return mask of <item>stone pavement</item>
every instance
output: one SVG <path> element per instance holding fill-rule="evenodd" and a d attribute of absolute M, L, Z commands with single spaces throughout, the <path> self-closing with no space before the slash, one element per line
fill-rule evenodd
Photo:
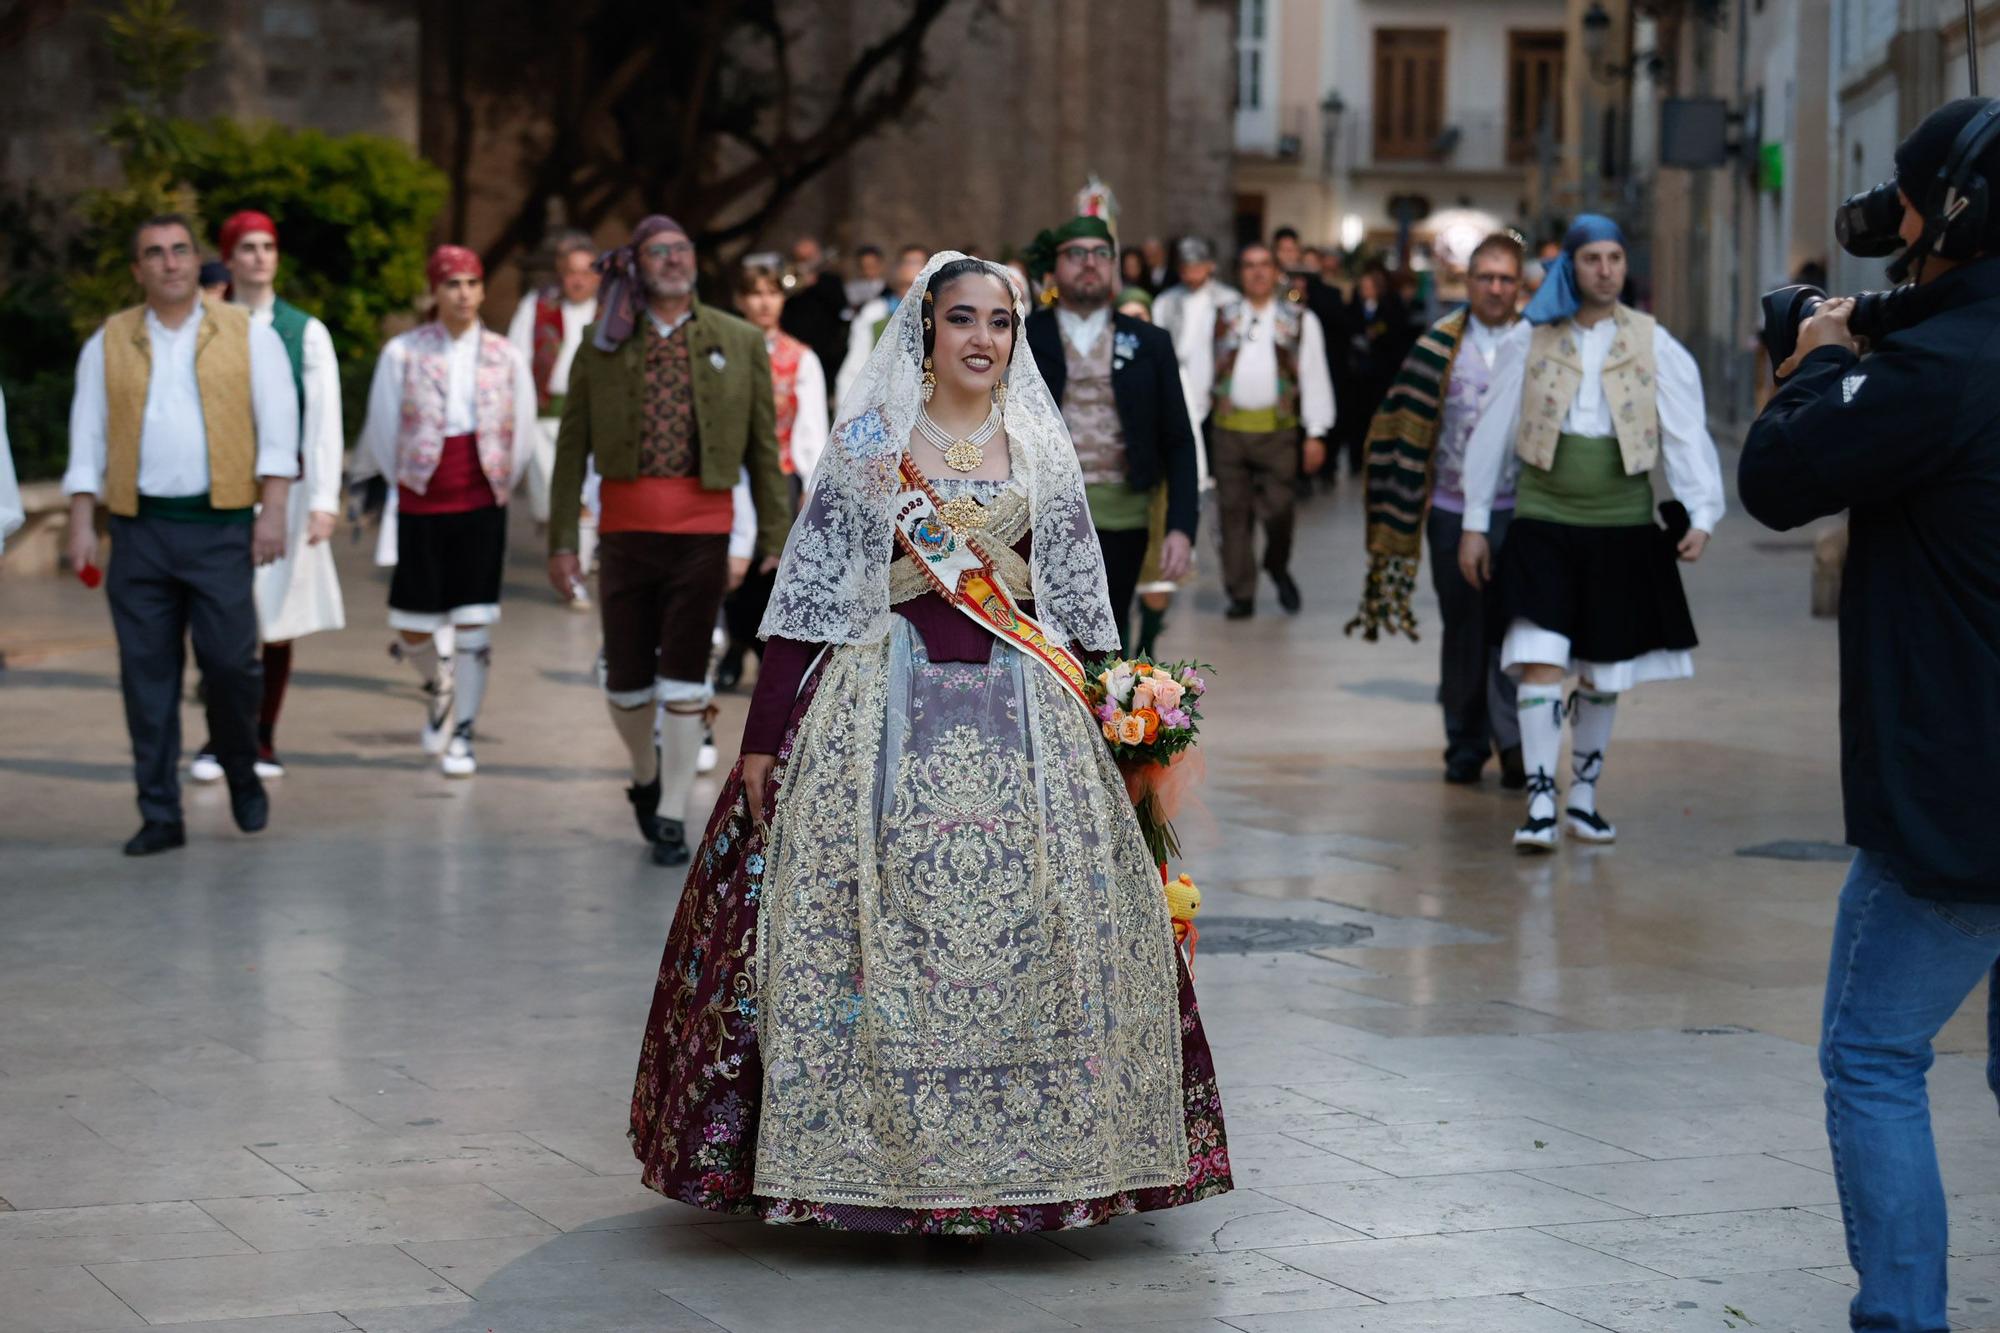
<path fill-rule="evenodd" d="M 1163 1333 L 1523 1333 L 1842 1329 L 1849 1289 L 1811 1045 L 1838 880 L 1834 628 L 1805 618 L 1810 547 L 1732 517 L 1689 582 L 1704 640 L 1699 680 L 1628 697 L 1604 790 L 1624 841 L 1526 862 L 1507 849 L 1514 797 L 1441 784 L 1434 642 L 1367 645 L 1340 637 L 1360 583 L 1360 512 L 1353 488 L 1309 511 L 1299 560 L 1308 611 L 1224 627 L 1214 554 L 1167 647 L 1217 662 L 1205 812 L 1184 820 L 1191 868 L 1209 895 L 1196 977 L 1221 1070 L 1239 1190 L 1191 1209 L 970 1249 L 774 1228 L 702 1214 L 643 1191 L 622 1132 L 638 1038 L 680 878 L 646 864 L 621 797 L 619 752 L 590 681 L 595 625 L 554 607 L 527 533 L 518 531 L 476 779 L 449 783 L 416 751 L 417 694 L 384 653 L 383 580 L 343 544 L 351 629 L 300 644 L 270 831 L 252 840 L 232 831 L 221 791 L 191 792 L 189 849 L 141 863 L 116 853 L 136 822 L 104 610 L 75 584 L 0 585 L 0 1014 L 0 1332 L 39 1333 L 173 1326 L 215 1333 L 409 1333 L 1134 1328 Z M 1966 1327 L 2000 1326 L 2000 1148 L 1976 1002 L 1952 1026 L 1932 1082 L 1953 1209 L 1954 1316 Z M 725 703 L 724 738 L 741 725 L 741 698 Z"/>

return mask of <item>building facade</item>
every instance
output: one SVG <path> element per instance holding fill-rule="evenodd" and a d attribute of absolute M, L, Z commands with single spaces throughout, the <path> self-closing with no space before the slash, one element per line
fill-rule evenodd
<path fill-rule="evenodd" d="M 1293 225 L 1310 244 L 1377 251 L 1398 249 L 1407 226 L 1421 251 L 1427 218 L 1469 213 L 1529 229 L 1575 169 L 1565 162 L 1573 40 L 1564 0 L 1464 0 L 1448 5 L 1411 5 L 1405 0 L 1237 0 L 1235 178 L 1238 239 Z"/>

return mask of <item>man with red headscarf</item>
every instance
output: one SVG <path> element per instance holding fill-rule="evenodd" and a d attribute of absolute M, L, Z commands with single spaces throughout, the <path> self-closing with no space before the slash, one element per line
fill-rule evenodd
<path fill-rule="evenodd" d="M 536 391 L 529 367 L 505 338 L 484 328 L 478 317 L 485 296 L 483 265 L 474 251 L 446 244 L 432 253 L 427 269 L 438 318 L 392 339 L 378 360 L 359 447 L 397 488 L 398 556 L 389 594 L 389 621 L 401 635 L 390 651 L 415 669 L 430 700 L 421 740 L 426 754 L 439 754 L 446 777 L 470 776 L 476 769 L 472 738 L 491 663 L 491 627 L 500 617 L 499 599 L 506 544 L 506 504 L 532 453 L 536 427 Z M 448 626 L 453 630 L 451 656 L 442 656 L 435 635 Z"/>
<path fill-rule="evenodd" d="M 295 638 L 344 627 L 344 607 L 329 540 L 339 512 L 344 448 L 341 389 L 335 351 L 325 324 L 275 295 L 274 282 L 279 260 L 277 225 L 268 215 L 247 209 L 231 216 L 221 227 L 219 241 L 224 264 L 230 269 L 232 303 L 249 311 L 252 324 L 271 327 L 284 345 L 300 407 L 300 483 L 289 490 L 285 554 L 256 572 L 254 590 L 261 639 L 264 687 L 257 731 L 256 773 L 264 779 L 282 776 L 285 770 L 275 751 L 275 729 L 286 693 Z M 190 766 L 191 778 L 210 783 L 225 777 L 211 742 L 204 745 Z"/>
<path fill-rule="evenodd" d="M 549 578 L 560 594 L 579 580 L 578 509 L 588 461 L 601 473 L 599 554 L 604 686 L 611 719 L 628 750 L 633 777 L 626 795 L 656 865 L 677 865 L 690 859 L 685 823 L 713 689 L 707 681 L 711 638 L 729 577 L 732 490 L 746 469 L 757 512 L 757 544 L 774 561 L 789 531 L 792 502 L 776 439 L 772 372 L 762 332 L 695 299 L 695 246 L 680 224 L 657 214 L 640 221 L 627 245 L 601 259 L 600 317 L 572 363 L 551 493 Z M 664 710 L 655 741 L 655 709 Z"/>

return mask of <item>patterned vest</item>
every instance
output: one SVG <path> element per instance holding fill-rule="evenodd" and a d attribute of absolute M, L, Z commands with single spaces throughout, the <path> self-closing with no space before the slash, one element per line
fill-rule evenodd
<path fill-rule="evenodd" d="M 1610 411 L 1626 475 L 1644 474 L 1656 464 L 1660 445 L 1654 341 L 1655 321 L 1649 316 L 1620 304 L 1613 311 L 1617 329 L 1602 368 L 1602 388 Z M 1536 327 L 1532 335 L 1515 450 L 1522 462 L 1546 470 L 1552 466 L 1564 421 L 1581 388 L 1584 375 L 1577 328 L 1572 321 Z"/>
<path fill-rule="evenodd" d="M 1075 447 L 1085 484 L 1121 483 L 1128 480 L 1126 444 L 1117 411 L 1112 375 L 1114 323 L 1108 318 L 1088 353 L 1080 353 L 1066 333 L 1060 334 L 1067 370 L 1061 412 Z"/>
<path fill-rule="evenodd" d="M 1434 459 L 1434 494 L 1463 505 L 1463 467 L 1467 444 L 1480 419 L 1481 409 L 1491 385 L 1492 369 L 1481 355 L 1468 318 L 1452 365 L 1444 399 L 1441 422 Z M 1512 502 L 1514 464 L 1503 478 L 1497 500 Z"/>
<path fill-rule="evenodd" d="M 1297 421 L 1300 398 L 1297 356 L 1302 335 L 1304 306 L 1276 297 L 1269 307 L 1273 320 L 1276 349 L 1278 393 L 1274 408 L 1282 424 Z M 1213 412 L 1219 417 L 1234 409 L 1228 401 L 1235 360 L 1243 342 L 1239 321 L 1252 316 L 1247 299 L 1230 304 L 1218 311 L 1215 328 L 1214 392 L 1216 400 Z"/>
<path fill-rule="evenodd" d="M 431 322 L 406 334 L 408 355 L 401 398 L 397 482 L 420 495 L 424 493 L 444 451 L 451 339 L 441 323 Z M 512 348 L 503 337 L 480 327 L 474 391 L 476 446 L 481 466 L 499 504 L 506 504 L 512 476 L 514 422 L 514 369 Z"/>
<path fill-rule="evenodd" d="M 249 315 L 241 308 L 204 300 L 198 334 L 195 367 L 210 462 L 210 505 L 216 509 L 242 509 L 257 503 L 256 440 L 249 358 Z M 139 458 L 151 369 L 151 341 L 145 320 L 146 307 L 138 306 L 112 315 L 104 325 L 106 412 L 105 504 L 112 514 L 129 517 L 137 515 Z"/>
<path fill-rule="evenodd" d="M 791 438 L 797 414 L 798 405 L 796 380 L 805 344 L 782 331 L 767 336 L 766 343 L 773 372 L 773 395 L 776 412 L 775 431 L 779 445 L 782 470 L 788 475 L 794 474 L 796 469 L 791 452 Z"/>

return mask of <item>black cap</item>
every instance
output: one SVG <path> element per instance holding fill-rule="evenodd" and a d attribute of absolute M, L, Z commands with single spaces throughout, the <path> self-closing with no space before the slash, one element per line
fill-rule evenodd
<path fill-rule="evenodd" d="M 1943 168 L 1959 135 L 1973 118 L 1991 102 L 1988 98 L 1970 97 L 1952 101 L 1932 112 L 1904 139 L 1895 152 L 1896 183 L 1906 196 L 1921 209 L 1938 203 L 1930 197 L 1935 190 L 1938 174 Z M 1982 162 L 1991 178 L 1995 155 L 1990 147 Z"/>
<path fill-rule="evenodd" d="M 227 285 L 232 281 L 231 273 L 226 264 L 218 260 L 212 260 L 203 263 L 200 270 L 199 285 L 205 288 L 220 285 Z"/>

